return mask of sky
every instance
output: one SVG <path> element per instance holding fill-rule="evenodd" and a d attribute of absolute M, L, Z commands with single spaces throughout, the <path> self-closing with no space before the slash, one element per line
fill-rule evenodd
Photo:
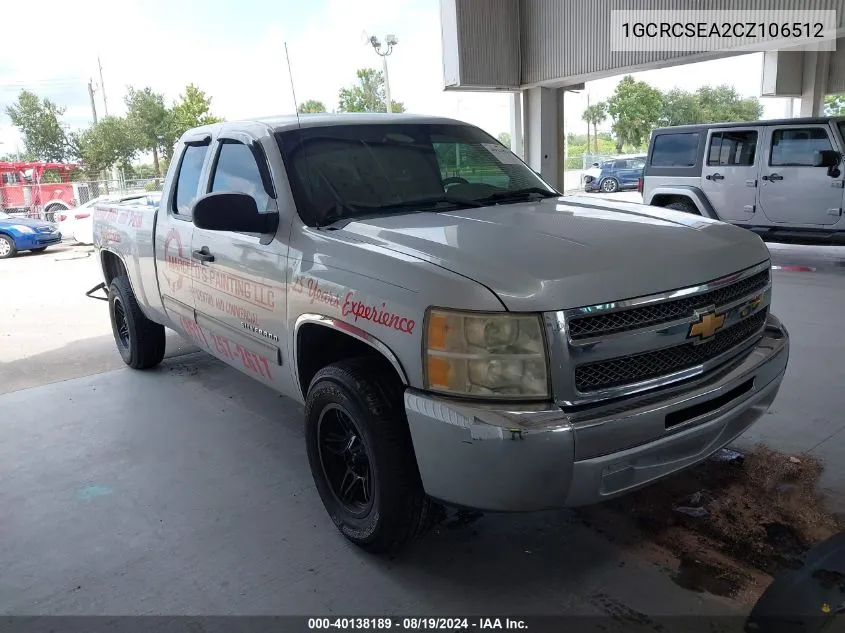
<path fill-rule="evenodd" d="M 0 58 L 0 154 L 14 152 L 21 139 L 4 112 L 23 87 L 66 107 L 65 122 L 72 130 L 90 125 L 92 118 L 87 86 L 90 78 L 99 84 L 98 57 L 102 66 L 109 115 L 126 113 L 123 99 L 127 86 L 150 86 L 173 102 L 191 81 L 212 97 L 212 113 L 230 119 L 291 113 L 296 109 L 284 52 L 287 42 L 297 100 L 318 99 L 331 110 L 337 107 L 337 90 L 354 82 L 357 68 L 381 68 L 381 60 L 365 41 L 367 35 L 395 34 L 400 41 L 388 59 L 391 94 L 411 112 L 447 116 L 473 123 L 495 135 L 510 130 L 510 93 L 444 92 L 443 87 L 439 0 L 121 0 L 120 7 L 105 0 L 40 0 L 39 12 L 52 18 L 38 21 L 38 39 L 25 23 L 18 29 L 3 29 L 3 51 L 26 51 Z M 742 96 L 759 96 L 763 53 L 634 74 L 658 88 L 694 90 L 703 85 L 732 84 Z M 585 92 L 566 94 L 564 112 L 566 130 L 582 134 L 587 126 L 580 120 L 588 94 L 592 103 L 610 97 L 620 76 L 587 83 Z M 786 99 L 763 99 L 766 119 L 784 116 Z M 103 90 L 94 92 L 98 116 L 104 116 Z M 61 46 L 39 46 L 38 42 L 63 42 Z"/>

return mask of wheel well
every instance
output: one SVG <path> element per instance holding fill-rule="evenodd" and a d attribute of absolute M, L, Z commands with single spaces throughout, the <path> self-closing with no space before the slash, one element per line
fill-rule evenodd
<path fill-rule="evenodd" d="M 106 284 L 108 287 L 115 277 L 126 274 L 125 266 L 118 256 L 109 251 L 103 251 L 102 258 L 102 267 Z"/>
<path fill-rule="evenodd" d="M 395 376 L 398 383 L 403 384 L 402 378 L 388 359 L 374 347 L 350 335 L 316 323 L 305 323 L 298 329 L 296 345 L 298 379 L 303 395 L 307 394 L 308 388 L 313 378 L 319 370 L 328 365 L 348 358 L 367 358 Z"/>
<path fill-rule="evenodd" d="M 676 202 L 684 202 L 689 203 L 699 214 L 697 207 L 690 197 L 676 194 L 658 194 L 653 197 L 650 203 L 651 206 L 665 207 L 670 204 Z"/>
<path fill-rule="evenodd" d="M 63 203 L 57 202 L 53 202 L 55 203 L 48 203 L 45 208 L 45 210 L 58 209 L 64 210 L 68 210 L 70 208 Z"/>

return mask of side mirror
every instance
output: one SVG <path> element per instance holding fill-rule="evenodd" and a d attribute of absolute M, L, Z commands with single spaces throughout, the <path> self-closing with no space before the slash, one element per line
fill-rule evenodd
<path fill-rule="evenodd" d="M 841 157 L 839 153 L 833 150 L 814 151 L 814 166 L 819 167 L 828 167 L 828 168 L 837 166 L 841 161 Z"/>
<path fill-rule="evenodd" d="M 204 195 L 197 199 L 193 206 L 193 224 L 198 228 L 217 231 L 226 231 L 267 234 L 276 232 L 279 222 L 278 213 L 259 213 L 254 198 L 246 193 L 222 192 L 216 192 Z"/>

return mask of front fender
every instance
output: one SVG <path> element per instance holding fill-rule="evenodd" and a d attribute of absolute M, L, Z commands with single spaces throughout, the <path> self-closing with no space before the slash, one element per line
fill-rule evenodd
<path fill-rule="evenodd" d="M 339 319 L 315 313 L 306 313 L 297 317 L 293 330 L 292 337 L 290 358 L 294 377 L 299 376 L 298 357 L 298 349 L 299 331 L 302 325 L 309 323 L 329 328 L 350 336 L 368 345 L 381 354 L 392 366 L 404 385 L 409 385 L 409 380 L 407 374 L 398 357 L 387 344 L 360 328 Z M 300 385 L 300 392 L 304 403 L 305 397 Z"/>
<path fill-rule="evenodd" d="M 694 204 L 700 214 L 711 219 L 719 220 L 718 216 L 704 193 L 697 187 L 689 185 L 676 185 L 672 186 L 658 186 L 651 191 L 648 197 L 644 197 L 643 202 L 645 204 L 657 206 L 664 206 L 660 202 L 682 197 L 687 199 Z"/>
<path fill-rule="evenodd" d="M 27 250 L 36 245 L 35 240 L 35 234 L 26 234 L 11 228 L 3 228 L 0 232 L 1 234 L 11 238 L 15 242 L 15 247 L 19 250 Z"/>

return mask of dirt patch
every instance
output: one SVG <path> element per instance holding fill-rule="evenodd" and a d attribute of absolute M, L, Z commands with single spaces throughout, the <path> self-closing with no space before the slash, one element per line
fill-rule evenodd
<path fill-rule="evenodd" d="M 822 464 L 807 454 L 789 455 L 759 445 L 753 452 L 741 455 L 724 450 L 704 463 L 644 489 L 597 506 L 582 509 L 578 512 L 586 522 L 620 544 L 636 549 L 653 563 L 667 569 L 678 584 L 688 589 L 730 598 L 751 605 L 779 571 L 800 566 L 802 557 L 810 547 L 845 528 L 845 521 L 824 509 L 818 487 Z"/>

